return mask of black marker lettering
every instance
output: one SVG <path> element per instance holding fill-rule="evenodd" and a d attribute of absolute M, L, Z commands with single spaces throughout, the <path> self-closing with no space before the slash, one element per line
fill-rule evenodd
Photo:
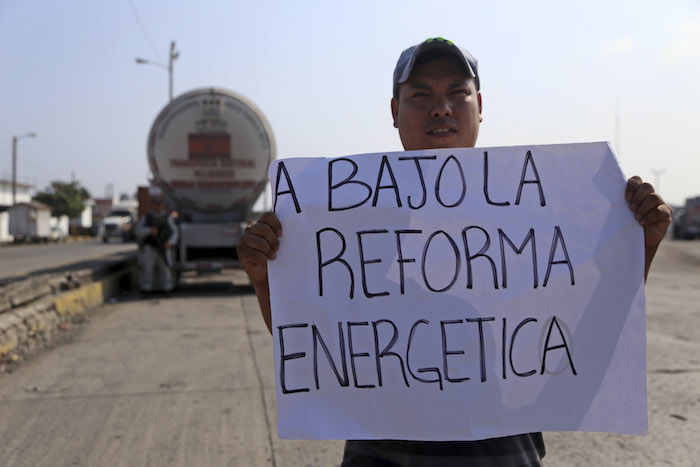
<path fill-rule="evenodd" d="M 349 296 L 351 300 L 354 295 L 354 277 L 353 272 L 349 264 L 345 260 L 341 258 L 345 251 L 346 247 L 346 243 L 342 234 L 337 230 L 329 227 L 321 230 L 316 233 L 318 265 L 319 296 L 323 296 L 323 281 L 322 268 L 336 261 L 344 265 L 347 269 L 350 275 L 350 287 Z M 327 231 L 333 232 L 341 239 L 342 245 L 341 251 L 333 258 L 324 262 L 322 259 L 323 258 L 321 244 L 321 234 Z"/>
<path fill-rule="evenodd" d="M 443 390 L 442 378 L 439 369 L 435 367 L 417 369 L 418 373 L 434 373 L 437 375 L 436 379 L 426 379 L 415 375 L 412 370 L 410 364 L 410 352 L 411 346 L 417 326 L 420 324 L 429 324 L 429 320 L 422 319 L 415 322 L 411 328 L 411 329 L 408 341 L 406 354 L 407 366 L 410 375 L 417 380 L 424 383 L 438 383 L 441 391 Z"/>
<path fill-rule="evenodd" d="M 279 196 L 285 194 L 291 194 L 293 202 L 294 203 L 296 212 L 300 214 L 301 210 L 298 202 L 292 182 L 287 170 L 283 161 L 280 161 L 277 168 L 276 180 L 275 193 L 275 201 L 273 207 L 273 212 L 276 212 L 276 207 Z M 280 177 L 281 173 L 284 173 L 288 189 L 285 191 L 279 191 Z"/>
<path fill-rule="evenodd" d="M 548 351 L 560 348 L 564 348 L 573 373 L 575 375 L 577 375 L 565 337 L 559 324 L 556 317 L 552 317 L 552 320 L 550 324 L 545 342 L 545 347 L 543 351 L 542 360 L 541 374 L 544 374 L 546 367 L 546 357 Z M 555 324 L 562 339 L 562 344 L 550 347 L 549 342 L 552 330 Z"/>
<path fill-rule="evenodd" d="M 438 175 L 435 186 L 435 193 L 437 201 L 443 206 L 448 208 L 455 207 L 461 204 L 465 197 L 467 187 L 462 167 L 459 161 L 452 155 L 446 159 L 441 168 Z M 458 200 L 454 204 L 450 205 L 445 204 L 442 199 L 440 195 L 440 186 L 442 179 L 443 172 L 447 164 L 452 159 L 456 165 L 459 174 L 461 178 L 462 188 L 461 194 Z"/>
<path fill-rule="evenodd" d="M 515 203 L 515 205 L 519 205 L 524 184 L 537 184 L 539 192 L 540 201 L 540 205 L 545 207 L 546 203 L 542 186 L 534 160 L 530 150 L 528 150 L 524 162 L 520 181 Z M 535 178 L 532 180 L 525 180 L 528 163 L 530 164 L 534 173 Z"/>
<path fill-rule="evenodd" d="M 405 278 L 404 263 L 412 263 L 417 260 L 414 258 L 404 258 L 403 253 L 401 246 L 401 234 L 419 234 L 423 232 L 420 230 L 394 230 L 396 236 L 397 250 L 398 256 L 397 263 L 399 264 L 400 284 L 400 293 L 402 296 L 405 292 Z"/>
<path fill-rule="evenodd" d="M 533 285 L 536 290 L 538 286 L 537 259 L 536 250 L 535 233 L 533 228 L 530 229 L 528 234 L 518 249 L 500 228 L 498 229 L 500 246 L 502 271 L 502 287 L 507 289 L 507 275 L 506 260 L 504 248 L 504 238 L 516 253 L 516 254 L 520 255 L 530 240 L 531 242 L 532 257 L 533 279 Z"/>
<path fill-rule="evenodd" d="M 533 318 L 527 318 L 520 323 L 515 329 L 511 337 L 511 341 L 509 355 L 510 365 L 513 372 L 518 376 L 522 377 L 526 377 L 534 374 L 537 372 L 534 369 L 525 373 L 521 373 L 517 371 L 514 367 L 513 360 L 513 351 L 515 339 L 517 334 L 522 327 L 529 322 L 537 322 L 537 320 Z"/>
<path fill-rule="evenodd" d="M 344 335 L 342 329 L 342 323 L 338 322 L 339 348 L 343 376 L 341 377 L 336 365 L 322 337 L 315 324 L 312 325 L 313 353 L 313 364 L 316 389 L 320 389 L 319 385 L 318 368 L 318 343 L 320 343 L 327 360 L 329 363 L 339 383 L 343 387 L 348 387 L 349 383 L 345 351 Z"/>
<path fill-rule="evenodd" d="M 381 367 L 381 358 L 388 356 L 393 356 L 397 358 L 400 364 L 403 378 L 407 387 L 411 387 L 407 378 L 403 360 L 400 355 L 394 352 L 390 352 L 390 350 L 395 344 L 398 338 L 398 330 L 393 322 L 385 319 L 372 322 L 373 326 L 375 347 L 375 356 L 378 380 L 378 384 L 381 388 L 383 385 L 383 381 Z M 387 323 L 391 325 L 393 329 L 393 335 L 388 345 L 381 351 L 379 349 L 379 338 L 377 329 L 379 324 L 382 324 Z"/>
<path fill-rule="evenodd" d="M 385 154 L 382 158 L 375 189 L 374 193 L 374 197 L 372 202 L 372 206 L 376 207 L 380 190 L 383 189 L 393 189 L 395 195 L 396 201 L 398 207 L 402 207 L 402 204 L 400 200 L 399 189 L 395 177 L 388 160 L 388 158 Z M 390 177 L 391 181 L 391 185 L 380 185 L 384 171 L 385 167 Z"/>
<path fill-rule="evenodd" d="M 470 379 L 469 377 L 455 378 L 450 378 L 448 371 L 447 355 L 463 355 L 466 353 L 462 350 L 456 351 L 447 349 L 447 337 L 445 327 L 446 325 L 455 324 L 460 324 L 464 322 L 461 320 L 447 320 L 445 321 L 440 321 L 441 330 L 442 334 L 442 343 L 443 365 L 443 372 L 445 379 L 449 382 L 455 383 L 465 381 Z"/>
<path fill-rule="evenodd" d="M 351 366 L 353 377 L 355 387 L 360 388 L 374 388 L 376 385 L 364 385 L 358 384 L 358 381 L 355 364 L 355 358 L 360 357 L 369 357 L 369 353 L 363 352 L 358 353 L 354 352 L 353 342 L 352 337 L 352 326 L 367 326 L 370 324 L 367 322 L 348 322 L 347 324 L 349 349 Z"/>
<path fill-rule="evenodd" d="M 484 150 L 484 168 L 483 172 L 484 182 L 484 192 L 485 198 L 488 204 L 492 205 L 501 206 L 507 206 L 511 204 L 508 201 L 500 202 L 495 202 L 491 201 L 489 194 L 488 185 L 488 152 Z"/>
<path fill-rule="evenodd" d="M 557 264 L 567 264 L 570 274 L 571 286 L 575 285 L 574 272 L 561 230 L 559 226 L 555 226 L 555 229 L 551 246 L 548 265 L 543 285 L 544 288 L 548 282 L 552 265 Z M 560 242 L 566 260 L 553 261 L 557 246 Z"/>
<path fill-rule="evenodd" d="M 301 323 L 299 324 L 293 324 L 281 326 L 278 326 L 278 331 L 280 350 L 280 382 L 283 394 L 289 394 L 301 392 L 309 392 L 310 388 L 291 389 L 287 389 L 286 384 L 286 361 L 295 359 L 304 358 L 307 354 L 304 352 L 299 352 L 291 354 L 285 354 L 284 343 L 283 330 L 289 328 L 307 328 L 309 324 Z"/>
<path fill-rule="evenodd" d="M 501 319 L 503 324 L 502 329 L 502 349 L 501 347 L 502 353 L 502 376 L 504 380 L 507 379 L 506 372 L 506 351 L 507 325 L 507 321 L 505 317 Z"/>
<path fill-rule="evenodd" d="M 449 290 L 454 284 L 458 278 L 461 260 L 458 248 L 453 239 L 445 232 L 440 230 L 431 234 L 426 243 L 423 251 L 421 267 L 423 277 L 425 284 L 428 288 L 430 290 L 434 292 L 443 292 Z M 439 234 L 443 234 L 447 239 L 452 247 L 455 255 L 455 272 L 452 281 L 445 287 L 441 289 L 436 289 L 431 286 L 428 280 L 425 268 L 428 249 L 433 238 Z"/>
<path fill-rule="evenodd" d="M 491 257 L 485 254 L 490 245 L 490 238 L 488 233 L 482 228 L 478 226 L 469 226 L 462 230 L 462 235 L 465 251 L 467 270 L 467 289 L 473 289 L 473 278 L 471 261 L 478 257 L 484 257 L 489 261 L 492 271 L 494 288 L 498 290 L 497 270 L 494 262 Z M 470 255 L 470 249 L 469 251 L 467 232 L 472 229 L 479 229 L 485 236 L 485 243 L 476 255 Z"/>
<path fill-rule="evenodd" d="M 477 322 L 478 324 L 479 337 L 480 347 L 480 362 L 481 378 L 481 382 L 485 382 L 487 379 L 486 373 L 485 350 L 484 338 L 483 331 L 483 327 L 482 323 L 485 321 L 494 321 L 496 317 L 489 317 L 487 318 L 466 318 L 466 322 Z"/>
<path fill-rule="evenodd" d="M 424 206 L 427 196 L 427 192 L 425 182 L 423 175 L 422 169 L 419 160 L 435 160 L 438 156 L 416 156 L 414 157 L 399 157 L 399 160 L 414 160 L 418 174 L 422 190 L 422 195 L 421 202 L 415 207 L 411 202 L 411 195 L 408 196 L 408 204 L 411 209 L 418 209 Z"/>
<path fill-rule="evenodd" d="M 357 236 L 359 249 L 361 272 L 363 291 L 366 297 L 370 298 L 378 296 L 384 296 L 389 295 L 388 291 L 376 293 L 369 292 L 367 284 L 365 266 L 367 264 L 381 263 L 382 259 L 377 259 L 365 260 L 362 239 L 362 235 L 371 234 L 379 234 L 388 233 L 388 230 L 369 230 L 365 231 L 357 232 Z"/>
<path fill-rule="evenodd" d="M 351 209 L 361 206 L 371 197 L 372 191 L 371 187 L 367 184 L 361 181 L 353 180 L 353 177 L 357 174 L 358 168 L 357 164 L 350 159 L 344 158 L 340 158 L 329 161 L 328 167 L 328 211 L 339 211 Z M 356 184 L 365 187 L 368 193 L 364 200 L 350 206 L 338 207 L 333 207 L 332 195 L 334 190 L 346 184 Z M 337 163 L 342 161 L 350 163 L 353 167 L 352 172 L 349 176 L 342 181 L 336 184 L 333 184 L 333 166 Z"/>

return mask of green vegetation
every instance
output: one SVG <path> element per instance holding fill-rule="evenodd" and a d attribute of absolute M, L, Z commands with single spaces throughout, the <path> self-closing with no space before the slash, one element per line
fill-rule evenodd
<path fill-rule="evenodd" d="M 84 208 L 84 201 L 91 197 L 88 191 L 77 182 L 66 183 L 66 182 L 53 181 L 50 186 L 43 191 L 36 194 L 32 200 L 48 205 L 51 209 L 53 216 L 59 216 L 66 215 L 70 218 L 79 217 Z"/>

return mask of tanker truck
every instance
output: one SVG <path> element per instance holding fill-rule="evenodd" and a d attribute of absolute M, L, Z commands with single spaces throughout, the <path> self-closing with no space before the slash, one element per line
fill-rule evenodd
<path fill-rule="evenodd" d="M 239 267 L 236 249 L 253 205 L 265 187 L 267 168 L 275 156 L 275 145 L 271 128 L 261 111 L 249 100 L 229 90 L 213 88 L 201 88 L 182 94 L 165 106 L 155 119 L 149 134 L 147 146 L 148 160 L 155 184 L 159 187 L 168 208 L 177 212 L 180 233 L 175 266 L 178 271 L 194 270 L 203 271 Z"/>

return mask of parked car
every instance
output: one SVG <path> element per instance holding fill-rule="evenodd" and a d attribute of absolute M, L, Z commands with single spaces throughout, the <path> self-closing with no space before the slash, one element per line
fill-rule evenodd
<path fill-rule="evenodd" d="M 672 231 L 674 239 L 691 239 L 700 237 L 700 197 L 686 198 L 685 206 L 674 210 L 672 218 Z"/>
<path fill-rule="evenodd" d="M 53 242 L 65 242 L 66 240 L 66 235 L 61 228 L 57 226 L 53 226 L 50 230 L 49 235 L 49 240 Z"/>
<path fill-rule="evenodd" d="M 118 238 L 125 242 L 134 241 L 134 227 L 135 225 L 133 213 L 129 210 L 125 209 L 113 209 L 102 221 L 101 233 L 102 241 L 106 243 L 112 238 Z"/>

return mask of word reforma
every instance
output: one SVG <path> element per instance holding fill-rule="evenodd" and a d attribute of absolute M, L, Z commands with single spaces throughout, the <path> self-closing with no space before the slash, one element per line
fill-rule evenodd
<path fill-rule="evenodd" d="M 461 230 L 461 243 L 463 251 L 459 249 L 457 242 L 446 231 L 440 230 L 432 232 L 425 241 L 419 261 L 414 255 L 408 257 L 402 246 L 402 239 L 410 235 L 424 235 L 423 231 L 415 229 L 393 230 L 395 248 L 381 248 L 395 254 L 399 275 L 398 280 L 400 295 L 405 294 L 405 269 L 407 264 L 420 262 L 420 269 L 425 287 L 432 292 L 442 293 L 450 290 L 456 283 L 460 275 L 462 259 L 464 259 L 466 270 L 465 289 L 472 289 L 474 285 L 473 263 L 479 261 L 491 267 L 493 289 L 499 289 L 499 265 L 500 267 L 500 287 L 505 290 L 508 286 L 507 250 L 511 250 L 520 256 L 529 246 L 532 270 L 532 286 L 535 290 L 539 287 L 538 258 L 535 239 L 535 230 L 531 228 L 518 247 L 502 229 L 497 229 L 498 245 L 495 253 L 500 256 L 500 261 L 493 261 L 497 256 L 489 251 L 491 243 L 491 235 L 484 229 L 478 226 L 468 226 Z M 324 275 L 325 269 L 336 265 L 335 271 L 346 269 L 349 286 L 349 298 L 354 299 L 356 270 L 359 269 L 364 297 L 371 298 L 390 295 L 390 291 L 370 291 L 368 284 L 368 265 L 383 263 L 381 258 L 366 258 L 363 243 L 366 237 L 391 235 L 387 229 L 368 230 L 356 232 L 356 240 L 359 253 L 359 264 L 354 267 L 343 257 L 347 249 L 346 237 L 336 229 L 329 227 L 316 231 L 316 237 L 318 284 L 318 296 L 324 296 Z M 443 238 L 452 247 L 445 249 L 453 252 L 454 271 L 451 281 L 442 287 L 434 284 L 430 277 L 431 271 L 426 266 L 430 256 L 432 242 L 438 238 Z M 560 226 L 554 226 L 544 279 L 541 287 L 547 287 L 553 265 L 567 265 L 571 286 L 575 285 L 574 270 Z M 328 252 L 330 240 L 340 245 L 339 251 Z M 483 237 L 475 248 L 474 244 L 476 235 Z M 441 260 L 446 263 L 445 258 L 441 256 Z"/>

